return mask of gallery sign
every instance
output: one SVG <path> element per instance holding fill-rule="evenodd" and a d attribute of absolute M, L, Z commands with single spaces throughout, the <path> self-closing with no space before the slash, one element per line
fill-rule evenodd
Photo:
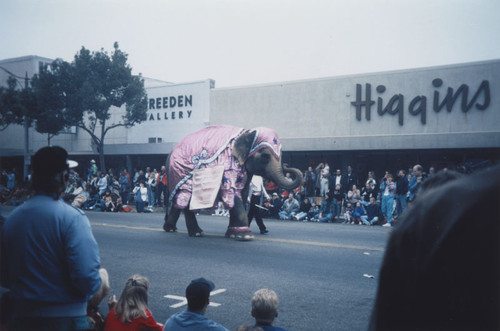
<path fill-rule="evenodd" d="M 214 84 L 212 80 L 181 84 L 175 84 L 151 87 L 146 87 L 146 91 L 148 99 L 147 120 L 129 129 L 128 138 L 128 143 L 167 142 L 178 142 L 185 136 L 190 133 L 204 127 L 209 120 L 210 102 L 210 90 Z"/>
<path fill-rule="evenodd" d="M 388 93 L 385 85 L 378 85 L 375 89 L 375 96 L 373 96 L 372 85 L 367 82 L 364 87 L 364 94 L 362 84 L 356 84 L 356 99 L 350 103 L 355 108 L 357 121 L 361 121 L 364 113 L 365 120 L 370 121 L 372 116 L 372 108 L 379 116 L 383 116 L 387 114 L 397 117 L 399 125 L 403 126 L 405 122 L 405 113 L 411 116 L 419 119 L 422 125 L 427 124 L 427 117 L 432 115 L 432 113 L 438 113 L 444 109 L 448 112 L 459 111 L 466 113 L 473 110 L 483 111 L 487 109 L 490 104 L 491 100 L 490 84 L 488 80 L 484 80 L 477 86 L 470 86 L 466 84 L 462 84 L 457 88 L 450 86 L 443 92 L 443 79 L 437 78 L 429 82 L 434 90 L 432 95 L 424 95 L 410 96 L 392 92 Z M 376 101 L 371 98 L 376 96 Z M 460 106 L 455 107 L 456 104 L 460 104 Z"/>

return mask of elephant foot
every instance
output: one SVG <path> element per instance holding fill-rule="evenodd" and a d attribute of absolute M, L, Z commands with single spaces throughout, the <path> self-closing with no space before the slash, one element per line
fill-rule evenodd
<path fill-rule="evenodd" d="M 169 232 L 176 232 L 177 230 L 176 226 L 172 225 L 169 224 L 165 222 L 163 226 L 164 231 Z"/>
<path fill-rule="evenodd" d="M 199 231 L 201 232 L 190 233 L 189 236 L 192 237 L 202 237 L 204 235 L 203 231 Z"/>
<path fill-rule="evenodd" d="M 228 230 L 227 230 L 225 235 L 226 237 L 242 241 L 246 241 L 254 239 L 254 236 L 253 236 L 249 227 L 228 227 Z"/>

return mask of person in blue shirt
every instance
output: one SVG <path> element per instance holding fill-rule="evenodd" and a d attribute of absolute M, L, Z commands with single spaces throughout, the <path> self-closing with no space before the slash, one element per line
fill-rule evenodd
<path fill-rule="evenodd" d="M 205 315 L 206 309 L 209 303 L 210 292 L 214 290 L 215 286 L 213 282 L 204 278 L 197 278 L 199 279 L 192 280 L 186 289 L 186 297 L 188 305 L 188 309 L 182 312 L 173 315 L 165 322 L 164 330 L 169 331 L 187 330 L 194 331 L 229 331 L 225 327 L 209 319 Z"/>
<path fill-rule="evenodd" d="M 69 161 L 67 152 L 62 147 L 43 147 L 32 158 L 32 183 L 35 194 L 32 198 L 14 210 L 4 223 L 2 234 L 2 286 L 10 290 L 13 313 L 11 324 L 12 330 L 83 330 L 87 328 L 87 302 L 101 286 L 99 250 L 90 227 L 89 220 L 81 210 L 66 203 L 60 197 L 68 182 L 69 168 L 78 165 L 73 161 Z"/>

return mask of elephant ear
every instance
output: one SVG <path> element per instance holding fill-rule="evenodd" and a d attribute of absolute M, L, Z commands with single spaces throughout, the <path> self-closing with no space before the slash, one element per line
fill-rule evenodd
<path fill-rule="evenodd" d="M 247 159 L 251 148 L 256 136 L 257 132 L 254 130 L 250 131 L 247 131 L 237 138 L 234 144 L 232 151 L 232 155 L 237 158 L 239 163 L 243 165 Z"/>

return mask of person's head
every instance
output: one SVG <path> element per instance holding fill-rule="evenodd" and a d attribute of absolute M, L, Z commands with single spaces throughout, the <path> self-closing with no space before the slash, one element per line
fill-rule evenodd
<path fill-rule="evenodd" d="M 150 167 L 146 167 L 146 171 L 148 174 L 151 170 L 151 168 Z"/>
<path fill-rule="evenodd" d="M 103 268 L 102 267 L 99 271 L 101 279 L 101 286 L 99 289 L 88 302 L 88 308 L 94 309 L 98 309 L 97 308 L 101 302 L 109 293 L 110 289 L 109 276 L 107 271 Z"/>
<path fill-rule="evenodd" d="M 418 164 L 413 167 L 413 175 L 416 177 L 421 177 L 423 172 L 423 167 L 420 165 Z"/>
<path fill-rule="evenodd" d="M 292 200 L 294 197 L 294 193 L 293 192 L 289 192 L 288 197 L 289 200 Z"/>
<path fill-rule="evenodd" d="M 400 170 L 398 174 L 399 177 L 404 178 L 406 175 L 405 170 L 401 169 Z"/>
<path fill-rule="evenodd" d="M 148 278 L 138 275 L 134 275 L 127 280 L 127 281 L 120 297 L 115 307 L 116 316 L 120 316 L 120 318 L 123 323 L 130 322 L 140 316 L 147 318 L 147 314 L 146 312 L 148 305 L 148 292 L 150 284 Z"/>
<path fill-rule="evenodd" d="M 291 176 L 290 172 L 286 172 L 285 176 L 287 177 L 285 178 L 291 178 Z"/>
<path fill-rule="evenodd" d="M 278 199 L 279 197 L 279 196 L 276 192 L 272 194 L 272 198 L 274 199 Z"/>
<path fill-rule="evenodd" d="M 336 172 L 337 175 L 341 175 L 341 170 L 339 169 L 337 169 Z"/>
<path fill-rule="evenodd" d="M 374 205 L 376 201 L 374 197 L 371 197 L 370 200 L 370 204 L 373 205 Z"/>
<path fill-rule="evenodd" d="M 65 149 L 57 146 L 50 146 L 39 149 L 31 159 L 32 167 L 33 171 L 32 180 L 33 189 L 37 192 L 43 192 L 57 199 L 65 189 L 69 178 L 69 169 L 77 166 L 79 164 L 74 161 L 68 160 L 68 154 Z"/>
<path fill-rule="evenodd" d="M 314 171 L 313 170 L 312 166 L 308 166 L 308 171 L 310 172 Z"/>
<path fill-rule="evenodd" d="M 357 190 L 357 186 L 356 185 L 352 185 L 352 190 L 353 192 Z"/>
<path fill-rule="evenodd" d="M 393 180 L 393 175 L 389 173 L 387 173 L 386 176 L 386 178 L 388 182 L 392 182 Z"/>
<path fill-rule="evenodd" d="M 356 207 L 361 207 L 361 203 L 359 201 L 356 203 Z"/>
<path fill-rule="evenodd" d="M 374 173 L 373 171 L 368 171 L 368 178 L 375 178 Z"/>
<path fill-rule="evenodd" d="M 432 165 L 429 169 L 429 175 L 437 173 L 436 172 L 435 167 L 433 166 Z"/>
<path fill-rule="evenodd" d="M 110 196 L 111 194 L 112 193 L 108 190 L 106 190 L 105 194 L 106 196 Z"/>
<path fill-rule="evenodd" d="M 91 161 L 90 159 L 90 164 L 93 165 L 97 164 L 96 163 L 96 162 L 93 158 Z"/>
<path fill-rule="evenodd" d="M 365 188 L 367 189 L 371 189 L 371 187 L 370 182 L 366 182 L 365 184 Z"/>
<path fill-rule="evenodd" d="M 191 311 L 200 312 L 204 312 L 209 303 L 210 292 L 216 287 L 213 282 L 204 278 L 199 278 L 191 281 L 186 289 L 186 297 L 188 304 L 188 309 Z"/>
<path fill-rule="evenodd" d="M 252 309 L 252 315 L 255 319 L 257 323 L 267 324 L 271 324 L 278 315 L 278 308 L 279 302 L 277 294 L 273 291 L 269 289 L 260 289 L 254 293 L 251 301 Z"/>
<path fill-rule="evenodd" d="M 352 207 L 352 203 L 351 202 L 347 202 L 347 207 Z"/>
<path fill-rule="evenodd" d="M 347 167 L 347 170 L 350 174 L 352 171 L 352 167 L 350 165 Z"/>
<path fill-rule="evenodd" d="M 305 197 L 303 200 L 303 201 L 305 204 L 309 204 L 310 202 L 309 198 Z"/>

